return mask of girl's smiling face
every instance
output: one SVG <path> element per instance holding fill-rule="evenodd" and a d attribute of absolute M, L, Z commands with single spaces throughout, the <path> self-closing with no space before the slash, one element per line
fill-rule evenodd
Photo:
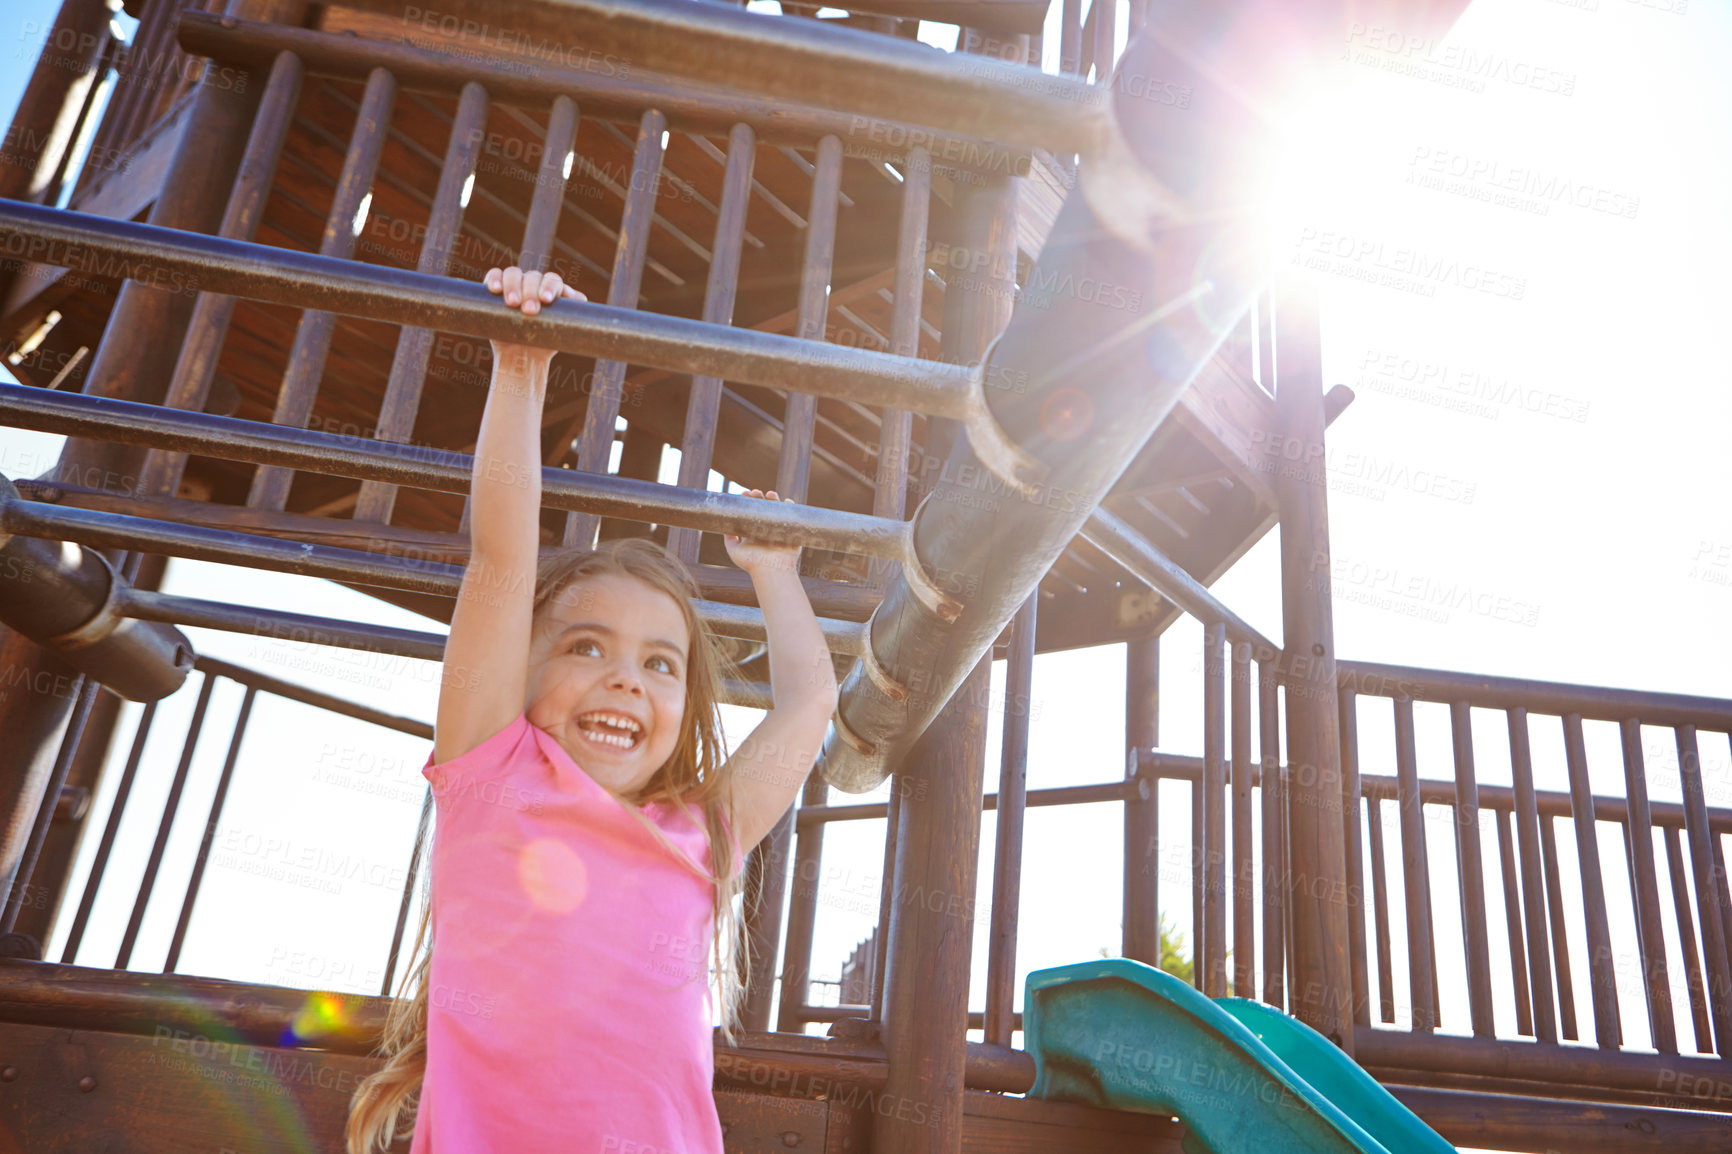
<path fill-rule="evenodd" d="M 548 606 L 532 640 L 525 711 L 530 721 L 551 735 L 592 779 L 621 800 L 637 793 L 669 758 L 679 741 L 686 703 L 686 678 L 691 642 L 683 610 L 670 596 L 634 578 L 616 573 L 577 580 L 559 593 Z"/>

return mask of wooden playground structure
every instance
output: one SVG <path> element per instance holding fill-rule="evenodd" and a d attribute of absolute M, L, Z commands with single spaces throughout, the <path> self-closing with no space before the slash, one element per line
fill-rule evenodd
<path fill-rule="evenodd" d="M 0 177 L 0 330 L 22 386 L 0 386 L 0 424 L 69 436 L 58 466 L 33 478 L 0 463 L 0 896 L 0 1151 L 336 1151 L 354 1082 L 369 1071 L 387 1000 L 176 974 L 201 878 L 256 695 L 276 695 L 429 740 L 431 727 L 195 652 L 178 624 L 438 661 L 442 636 L 160 593 L 170 555 L 320 577 L 447 622 L 467 550 L 466 494 L 492 335 L 558 346 L 543 435 L 546 546 L 654 534 L 694 567 L 708 624 L 743 661 L 730 702 L 767 702 L 762 623 L 722 531 L 802 544 L 805 582 L 845 681 L 832 732 L 800 804 L 753 854 L 749 925 L 757 968 L 740 1045 L 716 1044 L 716 1096 L 730 1152 L 1179 1151 L 1185 1128 L 1173 1118 L 1038 1097 L 1014 994 L 1023 822 L 1028 807 L 1111 802 L 1124 807 L 1123 957 L 1159 964 L 1161 902 L 1190 891 L 1198 988 L 1256 997 L 1318 1029 L 1453 1144 L 1503 1150 L 1708 1152 L 1732 1147 L 1732 911 L 1723 850 L 1732 810 L 1707 804 L 1701 751 L 1732 736 L 1732 701 L 1352 662 L 1334 650 L 1323 434 L 1353 397 L 1322 382 L 1317 305 L 1303 284 L 1264 278 L 1235 254 L 1232 220 L 1182 212 L 1220 195 L 1240 112 L 1195 59 L 1245 47 L 1228 5 L 1130 6 L 1122 58 L 1114 5 L 1058 0 L 1059 70 L 1040 72 L 1048 0 L 871 0 L 841 15 L 787 2 L 781 17 L 691 0 L 520 0 L 453 4 L 128 1 L 138 27 L 123 46 L 101 0 L 64 0 L 14 120 Z M 1029 699 L 1036 653 L 1125 644 L 1125 763 L 1089 785 L 1027 789 Z M 825 830 L 848 820 L 885 823 L 879 927 L 846 964 L 839 1005 L 818 1004 L 811 977 Z M 104 874 L 156 706 L 197 675 L 197 705 L 144 878 Z M 1163 751 L 1156 724 L 1162 633 L 1186 615 L 1203 624 L 1203 757 Z M 1279 524 L 1283 636 L 1261 636 L 1208 587 Z M 485 268 L 555 267 L 593 301 L 525 324 L 475 284 Z M 246 693 L 208 814 L 181 791 L 215 685 L 226 678 Z M 968 1012 L 972 941 L 953 911 L 975 897 L 981 817 L 996 820 L 985 1013 Z M 72 964 L 101 885 L 138 893 L 113 966 Z M 1472 1036 L 1441 1035 L 1436 938 L 1462 940 Z M 1415 757 L 1415 703 L 1449 711 L 1455 780 L 1421 778 Z M 1477 781 L 1471 710 L 1507 717 L 1512 786 Z M 1583 722 L 1621 728 L 1625 792 L 1590 791 Z M 1454 841 L 1461 924 L 1433 918 L 1426 844 L 1442 830 Z M 1340 42 L 1336 4 L 1258 5 L 1302 46 Z M 1197 852 L 1177 865 L 1158 837 L 1162 781 L 1186 783 Z M 205 840 L 183 894 L 156 892 L 173 823 L 203 819 Z M 151 897 L 182 903 L 161 972 L 141 970 L 132 950 Z M 1672 731 L 1683 801 L 1650 800 L 1642 727 Z M 1569 791 L 1535 789 L 1529 725 L 1562 726 Z M 1389 2 L 1386 9 L 1440 36 L 1465 4 Z M 1634 972 L 1652 1045 L 1628 1044 L 1617 992 Z M 1357 718 L 1375 708 L 1394 717 L 1394 748 L 1362 748 Z M 1628 889 L 1601 877 L 1607 822 L 1623 836 Z M 713 490 L 711 475 L 798 499 L 782 509 Z M 393 985 L 420 861 L 411 862 L 385 978 Z M 961 26 L 954 54 L 915 41 L 920 19 Z M 1628 910 L 1638 931 L 1632 959 L 1614 948 L 1607 909 Z M 989 714 L 1004 725 L 1000 780 L 983 780 Z M 119 770 L 121 700 L 149 702 Z M 678 485 L 656 482 L 665 447 L 680 450 Z M 993 658 L 1008 661 L 1003 703 L 988 700 Z M 72 867 L 87 840 L 99 849 L 80 891 Z M 1559 880 L 1573 836 L 1582 893 Z M 1493 990 L 1513 990 L 1514 1022 L 1496 1020 Z M 58 960 L 40 954 L 58 924 L 72 927 Z M 1586 927 L 1587 957 L 1570 953 L 1569 921 Z M 1507 957 L 1487 930 L 1501 897 Z M 887 802 L 849 802 L 890 778 Z M 115 796 L 99 830 L 90 803 Z"/>

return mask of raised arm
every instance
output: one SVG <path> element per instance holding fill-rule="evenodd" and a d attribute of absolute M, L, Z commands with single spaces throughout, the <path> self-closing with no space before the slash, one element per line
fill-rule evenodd
<path fill-rule="evenodd" d="M 729 759 L 728 768 L 734 786 L 731 825 L 743 848 L 748 850 L 767 835 L 793 803 L 813 767 L 837 701 L 838 689 L 830 654 L 798 574 L 799 547 L 767 546 L 727 534 L 724 539 L 732 559 L 750 575 L 766 624 L 773 708 Z M 765 496 L 757 490 L 748 490 L 748 496 Z"/>
<path fill-rule="evenodd" d="M 475 452 L 470 503 L 471 554 L 459 591 L 444 655 L 444 671 L 436 718 L 434 761 L 441 764 L 470 750 L 510 724 L 524 708 L 535 575 L 538 564 L 541 454 L 540 429 L 552 351 L 493 341 L 493 370 Z M 488 270 L 484 283 L 506 303 L 531 317 L 558 299 L 587 299 L 553 273 L 522 272 L 514 268 Z"/>

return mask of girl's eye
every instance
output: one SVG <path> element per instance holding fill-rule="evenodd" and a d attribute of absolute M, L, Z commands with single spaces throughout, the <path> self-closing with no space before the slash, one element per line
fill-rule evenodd
<path fill-rule="evenodd" d="M 651 658 L 649 662 L 650 667 L 659 669 L 659 671 L 672 675 L 676 673 L 673 663 L 668 659 L 660 656 L 656 656 Z"/>
<path fill-rule="evenodd" d="M 599 646 L 592 639 L 581 638 L 571 643 L 570 652 L 575 654 L 586 655 L 590 653 L 600 654 Z"/>

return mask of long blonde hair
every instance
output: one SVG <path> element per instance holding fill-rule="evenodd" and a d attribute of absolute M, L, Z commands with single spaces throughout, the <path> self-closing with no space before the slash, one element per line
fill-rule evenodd
<path fill-rule="evenodd" d="M 731 785 L 723 771 L 727 759 L 718 707 L 720 689 L 731 665 L 698 616 L 693 603 L 699 593 L 691 574 L 680 561 L 652 540 L 626 538 L 602 543 L 598 548 L 566 550 L 546 555 L 538 568 L 531 627 L 544 629 L 553 600 L 573 584 L 602 575 L 625 575 L 669 596 L 681 607 L 693 645 L 687 666 L 685 708 L 676 749 L 632 801 L 637 805 L 663 800 L 695 818 L 688 806 L 695 806 L 709 835 L 712 873 L 703 873 L 685 854 L 675 854 L 712 884 L 714 895 L 713 957 L 720 996 L 723 1037 L 731 1044 L 739 1027 L 743 993 L 750 978 L 740 899 L 744 877 L 723 822 Z M 424 830 L 417 854 L 430 865 L 423 873 L 421 914 L 413 946 L 375 1054 L 384 1056 L 384 1065 L 360 1082 L 353 1096 L 345 1135 L 347 1154 L 368 1154 L 400 1137 L 399 1124 L 412 1125 L 425 1072 L 429 974 L 433 945 L 430 859 Z M 666 845 L 660 831 L 635 808 L 627 808 Z"/>

